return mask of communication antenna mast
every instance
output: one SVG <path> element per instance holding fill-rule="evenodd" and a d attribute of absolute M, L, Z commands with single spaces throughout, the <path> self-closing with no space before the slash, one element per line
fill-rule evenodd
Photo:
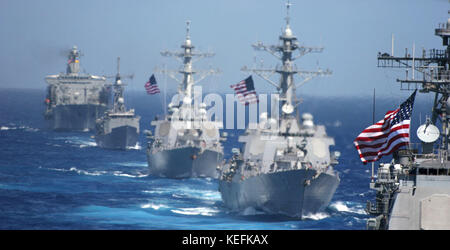
<path fill-rule="evenodd" d="M 240 70 L 254 73 L 262 78 L 275 87 L 280 93 L 280 99 L 282 106 L 283 115 L 290 115 L 299 103 L 295 98 L 296 88 L 301 86 L 315 77 L 322 76 L 331 75 L 332 72 L 328 69 L 325 70 L 319 69 L 315 71 L 302 70 L 298 70 L 293 63 L 295 60 L 309 53 L 317 53 L 323 51 L 323 47 L 308 47 L 299 44 L 290 27 L 290 19 L 289 12 L 292 4 L 288 1 L 286 5 L 286 26 L 280 37 L 279 35 L 280 45 L 266 45 L 259 41 L 251 46 L 256 50 L 264 50 L 282 61 L 282 66 L 274 68 L 249 68 L 245 66 Z M 282 76 L 279 83 L 274 82 L 271 78 L 276 72 Z M 298 82 L 294 82 L 294 75 L 298 76 L 302 79 Z M 294 55 L 297 50 L 298 54 Z"/>
<path fill-rule="evenodd" d="M 183 104 L 190 105 L 193 99 L 193 86 L 197 83 L 201 81 L 205 78 L 210 75 L 215 75 L 221 73 L 221 71 L 217 69 L 203 70 L 194 70 L 192 64 L 194 58 L 198 59 L 215 56 L 215 54 L 211 52 L 195 52 L 193 51 L 195 47 L 192 43 L 190 36 L 190 23 L 189 19 L 186 23 L 186 37 L 185 42 L 181 45 L 182 51 L 170 51 L 166 50 L 161 52 L 162 56 L 170 57 L 174 57 L 183 63 L 182 67 L 178 70 L 162 68 L 156 68 L 154 72 L 165 74 L 179 83 L 180 83 L 178 90 L 178 92 L 183 99 Z M 177 74 L 182 74 L 182 79 L 177 78 Z M 198 76 L 198 80 L 194 81 L 194 74 Z"/>
<path fill-rule="evenodd" d="M 441 140 L 439 148 L 441 161 L 447 161 L 447 155 L 449 138 L 448 126 L 449 128 L 449 120 L 447 110 L 449 107 L 448 101 L 450 90 L 448 86 L 450 86 L 450 48 L 449 44 L 450 40 L 450 17 L 446 24 L 441 24 L 435 31 L 435 35 L 442 38 L 444 49 L 431 49 L 427 51 L 423 48 L 422 57 L 415 57 L 415 43 L 413 43 L 413 51 L 412 58 L 405 49 L 405 56 L 401 57 L 397 57 L 393 55 L 393 48 L 390 56 L 388 53 L 378 53 L 378 67 L 385 68 L 401 68 L 406 70 L 406 78 L 397 80 L 400 84 L 401 90 L 411 90 L 418 89 L 423 93 L 433 92 L 435 95 L 430 124 L 434 125 L 439 120 L 442 126 L 440 137 Z M 429 144 L 433 144 L 423 141 L 425 148 L 431 148 Z M 408 79 L 408 69 L 411 69 L 412 73 L 411 79 Z M 416 73 L 421 74 L 422 78 L 418 80 L 415 76 Z"/>

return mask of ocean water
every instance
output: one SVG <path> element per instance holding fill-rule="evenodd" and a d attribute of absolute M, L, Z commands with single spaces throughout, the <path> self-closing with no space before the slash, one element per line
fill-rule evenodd
<path fill-rule="evenodd" d="M 364 210 L 367 200 L 373 200 L 375 193 L 369 189 L 370 175 L 370 165 L 362 165 L 352 144 L 353 139 L 372 121 L 372 98 L 325 98 L 305 97 L 300 110 L 313 113 L 316 123 L 326 125 L 328 134 L 335 138 L 336 145 L 333 149 L 341 152 L 340 164 L 334 168 L 340 173 L 341 182 L 331 202 L 324 212 L 307 215 L 302 221 L 264 214 L 250 209 L 240 213 L 233 213 L 224 208 L 218 188 L 217 180 L 200 178 L 177 180 L 149 176 L 145 152 L 146 140 L 142 133 L 138 146 L 126 151 L 105 150 L 97 147 L 91 133 L 81 132 L 54 132 L 46 129 L 43 117 L 45 90 L 30 90 L 0 89 L 0 229 L 206 229 L 261 229 L 268 230 L 329 229 L 364 230 L 368 217 Z M 150 129 L 150 122 L 156 114 L 163 113 L 160 98 L 139 93 L 127 94 L 127 105 L 134 108 L 141 117 L 141 130 Z M 384 99 L 378 102 L 376 116 L 380 119 L 388 109 L 392 109 L 404 100 Z M 236 139 L 242 130 L 227 130 L 229 138 L 224 144 L 226 157 L 230 156 L 231 148 L 240 146 Z M 417 98 L 413 120 L 431 108 L 431 103 Z M 418 102 L 425 103 L 419 107 Z"/>

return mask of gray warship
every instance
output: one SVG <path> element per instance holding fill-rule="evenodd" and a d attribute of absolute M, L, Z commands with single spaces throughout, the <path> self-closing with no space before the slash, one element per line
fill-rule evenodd
<path fill-rule="evenodd" d="M 85 131 L 94 130 L 96 119 L 100 117 L 107 109 L 110 101 L 111 93 L 110 85 L 105 78 L 106 77 L 80 73 L 80 60 L 79 62 L 80 53 L 76 46 L 74 46 L 68 56 L 67 68 L 66 73 L 62 73 L 55 75 L 48 75 L 45 79 L 48 84 L 45 102 L 46 108 L 44 115 L 50 129 L 56 130 L 77 131 Z"/>
<path fill-rule="evenodd" d="M 374 171 L 372 168 L 372 180 L 369 187 L 376 191 L 375 203 L 368 201 L 366 211 L 374 217 L 367 220 L 367 229 L 392 230 L 403 230 L 450 229 L 450 174 L 449 151 L 449 126 L 450 104 L 449 96 L 450 74 L 450 48 L 449 44 L 450 32 L 450 17 L 446 24 L 441 24 L 434 34 L 442 38 L 444 49 L 432 49 L 428 51 L 422 49 L 422 54 L 416 57 L 413 44 L 412 57 L 406 48 L 405 56 L 394 56 L 393 48 L 389 53 L 378 54 L 378 67 L 387 68 L 401 68 L 406 69 L 406 79 L 396 79 L 401 85 L 401 90 L 411 90 L 418 89 L 422 93 L 434 93 L 434 103 L 432 109 L 431 117 L 427 117 L 426 123 L 420 126 L 417 131 L 417 136 L 422 143 L 410 143 L 407 148 L 396 151 L 391 162 L 387 163 L 380 163 L 377 172 L 377 176 L 373 175 Z M 441 129 L 437 128 L 440 123 Z"/>
<path fill-rule="evenodd" d="M 127 110 L 125 106 L 124 96 L 123 94 L 125 85 L 122 81 L 122 78 L 120 74 L 120 56 L 117 63 L 117 73 L 115 79 L 115 83 L 113 84 L 114 92 L 113 106 L 111 110 L 106 111 L 104 115 L 96 121 L 96 132 L 95 139 L 98 146 L 103 148 L 114 149 L 122 149 L 122 150 L 138 146 L 139 130 L 139 123 L 140 117 L 136 115 L 134 109 Z"/>
<path fill-rule="evenodd" d="M 194 70 L 192 66 L 192 57 L 210 57 L 215 54 L 209 53 L 193 52 L 194 47 L 191 41 L 189 32 L 190 26 L 188 20 L 186 40 L 182 46 L 183 52 L 175 52 L 163 51 L 160 55 L 167 56 L 171 56 L 182 59 L 183 65 L 180 70 L 157 69 L 158 72 L 167 74 L 180 83 L 178 90 L 178 103 L 172 101 L 168 106 L 168 113 L 163 119 L 159 120 L 156 119 L 150 123 L 154 128 L 154 136 L 150 131 L 146 131 L 148 140 L 147 155 L 150 174 L 158 176 L 177 179 L 195 177 L 203 177 L 218 178 L 218 173 L 217 168 L 223 159 L 223 148 L 221 144 L 222 138 L 218 130 L 223 127 L 221 122 L 214 122 L 207 119 L 206 112 L 206 105 L 192 100 L 202 97 L 194 92 L 194 74 L 200 75 L 199 80 L 197 82 L 208 75 L 218 73 L 218 70 L 210 70 L 206 71 Z M 183 78 L 180 82 L 175 76 L 177 73 L 182 74 Z"/>
<path fill-rule="evenodd" d="M 300 46 L 289 25 L 289 10 L 290 2 L 287 6 L 286 28 L 280 37 L 280 45 L 267 46 L 260 42 L 253 45 L 254 49 L 267 51 L 282 60 L 282 66 L 275 69 L 249 69 L 245 67 L 241 70 L 252 72 L 267 80 L 279 90 L 280 94 L 281 113 L 279 121 L 266 113 L 262 113 L 255 129 L 247 129 L 243 135 L 239 137 L 239 142 L 243 143 L 243 153 L 240 149 L 234 148 L 232 157 L 227 164 L 222 165 L 219 181 L 219 189 L 225 207 L 233 211 L 246 214 L 246 211 L 262 211 L 266 213 L 291 217 L 300 219 L 304 216 L 321 211 L 327 207 L 340 182 L 338 174 L 332 167 L 337 164 L 338 152 L 330 153 L 329 147 L 334 145 L 334 139 L 328 136 L 324 126 L 314 124 L 313 117 L 310 113 L 303 113 L 301 121 L 293 114 L 300 102 L 296 100 L 296 88 L 314 77 L 331 74 L 330 70 L 307 71 L 294 69 L 293 61 L 309 52 L 321 52 L 324 48 Z M 269 79 L 268 74 L 279 73 L 281 77 L 278 85 Z M 294 84 L 294 74 L 303 77 L 302 81 Z M 276 106 L 272 105 L 272 112 L 278 112 L 279 107 L 277 102 Z M 295 51 L 299 52 L 298 57 L 292 57 Z"/>

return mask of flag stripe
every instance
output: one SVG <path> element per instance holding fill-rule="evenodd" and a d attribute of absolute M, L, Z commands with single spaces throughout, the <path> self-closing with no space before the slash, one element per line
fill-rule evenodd
<path fill-rule="evenodd" d="M 359 141 L 371 142 L 388 137 L 390 133 L 403 129 L 409 129 L 410 127 L 410 125 L 405 122 L 405 124 L 402 124 L 394 127 L 388 131 L 383 132 L 369 133 L 362 132 L 359 136 L 355 139 Z"/>
<path fill-rule="evenodd" d="M 410 134 L 406 133 L 401 133 L 403 134 L 396 134 L 388 139 L 388 140 L 382 143 L 373 145 L 357 145 L 357 149 L 361 152 L 364 153 L 368 153 L 376 151 L 382 146 L 384 147 L 382 148 L 389 148 L 391 144 L 395 142 L 397 140 L 403 138 L 408 138 Z"/>
<path fill-rule="evenodd" d="M 155 94 L 160 93 L 160 91 L 157 85 L 156 79 L 155 78 L 153 73 L 152 75 L 149 80 L 149 81 L 146 82 L 144 86 L 146 90 L 147 94 Z"/>
<path fill-rule="evenodd" d="M 414 102 L 416 91 L 396 109 L 385 113 L 384 119 L 368 127 L 361 132 L 354 141 L 354 145 L 359 155 L 362 162 L 365 163 L 375 161 L 379 159 L 384 155 L 388 155 L 399 149 L 408 145 L 410 140 L 410 119 Z"/>
<path fill-rule="evenodd" d="M 230 85 L 230 88 L 234 89 L 236 95 L 240 103 L 246 106 L 250 104 L 257 103 L 259 102 L 258 96 L 254 88 L 253 83 L 252 76 L 249 76 L 248 78 L 236 84 L 232 85 Z"/>
<path fill-rule="evenodd" d="M 369 162 L 376 161 L 382 157 L 383 156 L 391 154 L 402 147 L 405 147 L 409 145 L 409 141 L 407 142 L 403 142 L 396 145 L 388 152 L 382 153 L 380 153 L 376 155 L 366 155 L 360 154 L 360 156 L 361 160 L 365 163 Z"/>

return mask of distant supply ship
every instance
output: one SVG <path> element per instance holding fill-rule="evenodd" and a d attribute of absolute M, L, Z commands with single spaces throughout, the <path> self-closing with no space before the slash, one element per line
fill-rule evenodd
<path fill-rule="evenodd" d="M 98 146 L 103 148 L 114 149 L 121 149 L 123 150 L 131 147 L 135 147 L 138 143 L 139 135 L 139 123 L 140 117 L 136 115 L 134 109 L 127 110 L 125 106 L 125 102 L 123 93 L 125 84 L 121 80 L 122 78 L 119 72 L 120 70 L 120 58 L 118 58 L 118 65 L 117 74 L 115 78 L 115 83 L 113 84 L 114 92 L 114 97 L 113 108 L 105 113 L 103 117 L 97 119 L 96 126 L 96 133 L 95 138 Z"/>
<path fill-rule="evenodd" d="M 222 138 L 218 129 L 222 127 L 222 122 L 214 122 L 207 119 L 206 104 L 193 102 L 194 98 L 193 88 L 195 83 L 193 76 L 196 74 L 204 75 L 218 73 L 215 71 L 201 71 L 193 69 L 192 62 L 192 57 L 209 57 L 215 55 L 211 53 L 202 53 L 194 51 L 194 47 L 190 39 L 188 21 L 186 40 L 182 46 L 183 52 L 173 52 L 163 51 L 161 55 L 179 57 L 183 62 L 182 70 L 176 71 L 161 70 L 162 73 L 179 73 L 183 76 L 178 89 L 179 103 L 169 103 L 168 108 L 169 113 L 164 119 L 151 121 L 151 125 L 155 127 L 154 135 L 147 132 L 148 143 L 147 152 L 148 162 L 150 174 L 163 177 L 174 178 L 207 177 L 214 178 L 218 177 L 218 167 L 223 159 L 223 148 L 221 144 Z"/>
<path fill-rule="evenodd" d="M 80 60 L 79 62 L 80 53 L 75 45 L 68 55 L 67 69 L 65 74 L 49 75 L 45 79 L 48 84 L 47 93 L 45 101 L 46 109 L 44 115 L 48 123 L 49 128 L 54 130 L 71 131 L 85 131 L 94 130 L 96 119 L 103 115 L 107 109 L 110 101 L 111 93 L 110 84 L 108 84 L 105 77 L 79 73 L 80 69 Z"/>
<path fill-rule="evenodd" d="M 406 70 L 406 79 L 397 79 L 401 84 L 401 90 L 417 90 L 397 110 L 388 112 L 383 120 L 377 123 L 384 128 L 376 130 L 376 123 L 363 131 L 354 142 L 363 162 L 377 161 L 384 154 L 393 154 L 393 161 L 386 163 L 380 163 L 375 177 L 372 173 L 371 189 L 376 190 L 375 203 L 368 202 L 366 211 L 374 217 L 367 220 L 367 229 L 390 230 L 435 230 L 450 229 L 450 171 L 449 152 L 450 84 L 450 17 L 446 23 L 435 29 L 435 35 L 442 38 L 444 49 L 432 49 L 427 51 L 423 49 L 417 57 L 413 44 L 412 56 L 407 49 L 403 56 L 394 56 L 392 48 L 391 54 L 385 53 L 378 53 L 378 67 L 387 68 L 402 68 Z M 410 143 L 409 127 L 412 105 L 416 92 L 425 93 L 433 93 L 434 99 L 431 115 L 427 117 L 426 122 L 419 127 L 416 133 L 421 144 Z"/>
<path fill-rule="evenodd" d="M 304 76 L 305 80 L 301 84 L 316 76 L 332 74 L 330 70 L 307 71 L 294 69 L 292 61 L 296 59 L 292 54 L 298 50 L 301 55 L 311 52 L 320 52 L 323 48 L 317 48 L 300 46 L 289 25 L 289 2 L 286 28 L 280 37 L 280 45 L 266 46 L 260 42 L 252 46 L 256 49 L 265 50 L 273 54 L 282 61 L 282 66 L 275 69 L 248 69 L 244 66 L 243 70 L 253 72 L 275 85 L 274 81 L 267 79 L 266 74 L 277 73 L 281 75 L 279 83 L 276 87 L 280 91 L 281 109 L 282 113 L 279 120 L 262 113 L 255 129 L 247 129 L 244 135 L 239 137 L 239 142 L 243 143 L 243 152 L 238 148 L 233 149 L 233 155 L 231 160 L 221 168 L 221 175 L 219 179 L 219 190 L 225 206 L 231 210 L 242 212 L 250 208 L 262 211 L 268 214 L 282 215 L 301 219 L 305 215 L 322 211 L 328 206 L 340 182 L 338 174 L 332 167 L 337 164 L 338 152 L 330 153 L 329 147 L 334 145 L 334 139 L 327 135 L 324 126 L 314 124 L 312 115 L 308 113 L 303 113 L 301 122 L 294 116 L 297 104 L 294 78 L 296 74 Z M 272 112 L 280 108 L 277 103 L 272 108 Z"/>

